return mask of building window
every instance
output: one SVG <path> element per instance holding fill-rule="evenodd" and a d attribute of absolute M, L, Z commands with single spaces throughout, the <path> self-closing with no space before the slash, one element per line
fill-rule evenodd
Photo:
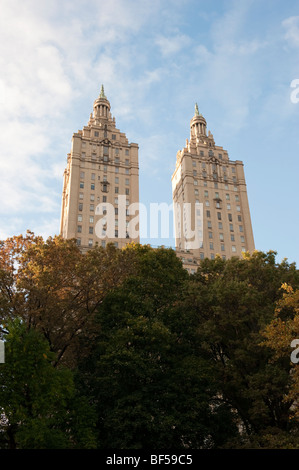
<path fill-rule="evenodd" d="M 208 200 L 206 202 L 205 200 L 205 204 L 208 208 L 210 205 L 210 204 Z"/>
<path fill-rule="evenodd" d="M 222 222 L 220 222 L 218 223 L 218 227 L 221 231 L 223 228 L 223 226 Z"/>
<path fill-rule="evenodd" d="M 92 173 L 91 176 L 91 180 L 95 180 L 95 173 Z"/>
<path fill-rule="evenodd" d="M 119 184 L 119 177 L 115 177 L 115 184 Z"/>
<path fill-rule="evenodd" d="M 208 197 L 208 192 L 206 189 L 204 192 L 204 196 L 207 197 Z"/>
<path fill-rule="evenodd" d="M 129 169 L 127 168 L 125 168 L 125 174 L 128 175 L 129 175 Z"/>
<path fill-rule="evenodd" d="M 231 221 L 232 221 L 232 214 L 229 213 L 228 216 L 228 220 Z"/>
<path fill-rule="evenodd" d="M 210 228 L 211 230 L 212 226 L 212 223 L 209 219 L 208 224 L 208 228 Z"/>
<path fill-rule="evenodd" d="M 77 238 L 76 243 L 77 241 L 77 246 L 80 246 L 81 244 L 81 239 L 79 238 Z"/>
<path fill-rule="evenodd" d="M 241 210 L 240 206 L 238 205 L 237 204 L 236 208 L 239 213 Z"/>
<path fill-rule="evenodd" d="M 221 244 L 221 251 L 225 251 L 225 245 L 223 244 Z"/>
<path fill-rule="evenodd" d="M 104 249 L 106 246 L 106 241 L 104 240 L 102 240 L 101 245 Z"/>
<path fill-rule="evenodd" d="M 82 211 L 83 209 L 83 204 L 81 203 L 79 203 L 79 211 Z"/>
<path fill-rule="evenodd" d="M 199 193 L 198 189 L 194 189 L 194 193 L 197 197 L 199 194 Z"/>
<path fill-rule="evenodd" d="M 226 200 L 230 200 L 230 195 L 228 194 L 226 194 Z"/>
<path fill-rule="evenodd" d="M 214 249 L 213 244 L 213 242 L 210 242 L 209 246 L 210 244 L 210 249 L 213 250 Z"/>
<path fill-rule="evenodd" d="M 90 201 L 94 201 L 95 200 L 95 196 L 96 195 L 92 194 L 90 196 Z"/>
<path fill-rule="evenodd" d="M 95 185 L 93 182 L 91 185 L 91 190 L 95 190 Z"/>
<path fill-rule="evenodd" d="M 233 245 L 232 248 L 232 252 L 236 252 L 236 246 Z"/>
<path fill-rule="evenodd" d="M 125 194 L 128 195 L 129 195 L 129 188 L 125 188 Z"/>
<path fill-rule="evenodd" d="M 90 223 L 94 223 L 94 216 L 90 216 L 89 219 L 89 221 Z"/>
<path fill-rule="evenodd" d="M 239 231 L 242 232 L 243 232 L 243 227 L 241 224 L 239 227 Z"/>
<path fill-rule="evenodd" d="M 245 237 L 243 236 L 239 237 L 241 238 L 241 243 L 245 243 Z"/>
<path fill-rule="evenodd" d="M 220 240 L 224 240 L 224 236 L 223 233 L 221 233 L 219 234 Z"/>
<path fill-rule="evenodd" d="M 235 241 L 235 237 L 234 234 L 231 234 L 231 241 Z"/>
<path fill-rule="evenodd" d="M 200 259 L 203 260 L 204 258 L 204 253 L 201 252 L 200 255 Z"/>
<path fill-rule="evenodd" d="M 233 224 L 229 224 L 230 231 L 234 231 L 233 226 Z"/>
<path fill-rule="evenodd" d="M 90 211 L 94 211 L 94 204 L 90 204 Z"/>
<path fill-rule="evenodd" d="M 115 230 L 115 238 L 118 238 L 118 230 Z"/>
<path fill-rule="evenodd" d="M 192 160 L 192 166 L 195 167 L 196 167 L 196 161 L 194 160 Z"/>
<path fill-rule="evenodd" d="M 213 233 L 211 232 L 209 232 L 209 239 L 212 239 L 213 237 Z"/>
<path fill-rule="evenodd" d="M 79 193 L 79 199 L 83 199 L 83 193 Z"/>
<path fill-rule="evenodd" d="M 93 245 L 93 240 L 91 239 L 89 239 L 88 245 L 90 246 L 88 247 L 92 247 Z"/>
<path fill-rule="evenodd" d="M 104 192 L 108 192 L 108 188 L 107 184 L 103 184 L 102 187 L 102 191 Z"/>
<path fill-rule="evenodd" d="M 84 179 L 85 175 L 85 172 L 80 172 L 80 178 L 83 179 Z"/>
<path fill-rule="evenodd" d="M 83 218 L 83 216 L 82 215 L 78 215 L 78 222 L 82 222 Z"/>
<path fill-rule="evenodd" d="M 241 222 L 242 220 L 242 219 L 241 215 L 238 215 L 238 221 Z"/>
<path fill-rule="evenodd" d="M 218 220 L 221 220 L 221 213 L 219 212 L 217 212 L 217 216 Z"/>
<path fill-rule="evenodd" d="M 115 187 L 115 193 L 118 194 L 119 192 L 119 187 Z"/>
<path fill-rule="evenodd" d="M 125 151 L 125 155 L 129 155 L 129 150 L 127 148 Z"/>
<path fill-rule="evenodd" d="M 211 217 L 210 212 L 208 209 L 206 212 L 206 215 L 209 219 Z"/>
<path fill-rule="evenodd" d="M 91 226 L 89 226 L 89 234 L 93 234 L 93 227 Z"/>
<path fill-rule="evenodd" d="M 77 232 L 80 233 L 82 232 L 82 227 L 83 226 L 79 225 L 77 227 Z"/>
<path fill-rule="evenodd" d="M 215 258 L 215 257 L 214 253 L 211 253 L 211 260 L 214 260 Z"/>
<path fill-rule="evenodd" d="M 116 135 L 114 134 L 112 134 L 112 140 L 116 140 Z"/>
<path fill-rule="evenodd" d="M 239 196 L 237 195 L 235 195 L 235 201 L 238 202 L 239 202 Z"/>
<path fill-rule="evenodd" d="M 125 165 L 128 166 L 129 164 L 129 160 L 127 159 L 125 159 Z"/>
<path fill-rule="evenodd" d="M 194 185 L 198 185 L 198 181 L 194 179 Z"/>
<path fill-rule="evenodd" d="M 84 182 L 80 182 L 80 189 L 84 189 Z"/>
<path fill-rule="evenodd" d="M 231 208 L 231 204 L 229 202 L 227 205 L 227 209 L 230 210 Z"/>

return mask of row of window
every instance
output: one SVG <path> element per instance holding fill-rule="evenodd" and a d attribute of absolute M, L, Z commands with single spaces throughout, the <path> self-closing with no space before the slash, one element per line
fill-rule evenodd
<path fill-rule="evenodd" d="M 98 158 L 103 158 L 104 161 L 108 161 L 110 153 L 109 152 L 109 147 L 104 145 L 103 150 L 103 155 L 97 155 L 96 149 L 92 150 L 90 155 L 92 160 L 94 160 Z M 119 164 L 120 162 L 120 158 L 118 155 L 120 154 L 119 149 L 119 148 L 115 147 L 117 148 L 113 148 L 115 157 L 114 161 Z M 85 158 L 90 156 L 85 151 L 81 151 L 81 158 L 83 159 L 87 159 Z M 129 156 L 129 151 L 127 148 L 125 151 L 125 156 Z M 125 164 L 128 165 L 129 163 L 129 159 L 125 159 Z"/>
<path fill-rule="evenodd" d="M 91 247 L 93 246 L 93 239 L 89 239 L 88 242 L 88 246 Z M 101 240 L 101 245 L 104 249 L 106 246 L 106 242 L 105 240 Z M 78 246 L 81 246 L 81 238 L 77 238 L 77 240 L 76 241 Z M 114 242 L 114 244 L 118 249 L 118 242 Z"/>
<path fill-rule="evenodd" d="M 229 167 L 234 175 L 236 172 L 236 170 L 235 166 L 230 166 L 230 167 L 217 164 L 217 163 L 203 162 L 198 162 L 199 166 L 203 169 L 206 169 L 210 164 L 212 167 L 212 169 L 216 171 L 217 167 L 218 168 L 225 174 L 229 171 Z M 192 166 L 196 168 L 197 164 L 196 160 L 192 160 Z M 203 156 L 202 154 L 201 156 Z"/>
<path fill-rule="evenodd" d="M 82 222 L 83 220 L 83 216 L 82 214 L 78 214 L 77 218 L 78 222 Z M 89 223 L 92 224 L 94 223 L 94 217 L 95 216 L 91 215 L 89 217 Z M 119 214 L 118 208 L 116 206 L 114 209 L 114 214 L 117 215 Z M 105 206 L 103 206 L 103 215 L 106 215 L 107 213 L 107 209 L 106 211 Z M 126 216 L 127 218 L 130 214 L 129 213 L 129 209 L 126 209 Z"/>
<path fill-rule="evenodd" d="M 115 174 L 119 174 L 119 167 L 109 166 L 109 169 L 114 170 Z M 85 173 L 84 171 L 80 171 L 80 179 L 85 179 Z M 95 173 L 92 173 L 90 174 L 91 180 L 96 180 L 96 175 Z M 108 172 L 108 166 L 104 165 L 103 168 L 103 172 L 106 173 Z M 125 175 L 130 175 L 130 170 L 127 168 L 125 168 Z M 100 176 L 98 174 L 98 180 L 100 180 Z M 103 178 L 107 177 L 107 175 L 104 175 Z M 99 169 L 100 171 L 101 167 L 99 164 Z M 129 180 L 127 177 L 126 180 Z"/>
<path fill-rule="evenodd" d="M 84 189 L 85 185 L 84 181 L 80 181 L 79 187 L 81 188 L 79 189 Z M 90 186 L 90 188 L 91 190 L 95 190 L 95 183 L 91 183 Z M 128 186 L 130 185 L 130 182 L 128 178 L 126 178 L 125 181 L 125 185 Z M 119 178 L 117 177 L 115 177 L 115 184 L 119 184 Z M 103 183 L 107 183 L 107 176 L 106 178 L 104 174 L 103 179 Z"/>
<path fill-rule="evenodd" d="M 94 204 L 90 204 L 89 207 L 90 212 L 94 212 L 95 209 L 95 205 Z M 83 203 L 79 203 L 78 205 L 78 209 L 80 213 L 81 212 L 83 211 Z M 118 204 L 118 198 L 115 198 L 114 203 L 117 204 Z M 126 200 L 126 206 L 129 206 L 129 200 Z M 105 200 L 107 199 L 103 200 L 103 202 L 108 202 Z"/>

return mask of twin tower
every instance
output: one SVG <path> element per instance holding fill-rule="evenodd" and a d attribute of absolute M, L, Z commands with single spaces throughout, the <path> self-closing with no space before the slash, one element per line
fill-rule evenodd
<path fill-rule="evenodd" d="M 138 144 L 128 142 L 126 135 L 116 128 L 115 118 L 111 116 L 110 105 L 102 85 L 99 97 L 95 101 L 87 126 L 73 134 L 71 150 L 67 157 L 67 165 L 64 173 L 60 233 L 65 238 L 75 240 L 84 252 L 97 244 L 104 247 L 112 241 L 119 249 L 131 242 L 139 243 L 139 179 Z M 254 251 L 254 242 L 243 165 L 242 160 L 231 161 L 226 150 L 216 145 L 212 134 L 208 132 L 205 118 L 200 114 L 196 104 L 194 115 L 190 123 L 190 138 L 183 149 L 177 152 L 176 165 L 172 178 L 172 187 L 175 224 L 176 252 L 189 272 L 194 273 L 200 261 L 206 257 L 213 259 L 218 254 L 225 259 L 234 256 L 242 257 L 242 252 Z"/>

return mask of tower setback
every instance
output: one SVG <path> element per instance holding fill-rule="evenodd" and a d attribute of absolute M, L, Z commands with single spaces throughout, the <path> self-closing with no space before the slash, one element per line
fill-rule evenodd
<path fill-rule="evenodd" d="M 206 257 L 214 259 L 217 254 L 225 259 L 235 256 L 241 257 L 243 252 L 254 250 L 254 241 L 245 179 L 243 162 L 239 160 L 233 161 L 229 159 L 228 152 L 221 147 L 216 145 L 210 130 L 207 135 L 207 124 L 205 118 L 199 113 L 197 104 L 195 104 L 195 113 L 190 122 L 190 140 L 186 139 L 186 145 L 182 150 L 177 152 L 176 167 L 172 176 L 172 187 L 175 221 L 175 234 L 177 255 L 181 258 L 185 267 L 191 272 L 195 272 L 197 263 Z"/>
<path fill-rule="evenodd" d="M 139 216 L 138 212 L 139 194 L 139 183 L 138 144 L 128 142 L 127 136 L 116 128 L 115 120 L 110 111 L 110 103 L 106 96 L 102 85 L 99 97 L 94 102 L 93 109 L 87 125 L 72 136 L 71 152 L 67 155 L 67 165 L 64 173 L 60 233 L 65 239 L 75 238 L 83 251 L 92 247 L 97 243 L 101 246 L 106 246 L 106 242 L 112 242 L 120 248 L 133 241 L 139 243 Z"/>

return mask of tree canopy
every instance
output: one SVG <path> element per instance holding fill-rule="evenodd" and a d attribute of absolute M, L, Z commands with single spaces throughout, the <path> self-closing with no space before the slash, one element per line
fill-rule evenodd
<path fill-rule="evenodd" d="M 0 242 L 0 338 L 5 340 L 6 354 L 5 364 L 0 364 L 0 448 L 87 448 L 152 449 L 257 448 L 298 448 L 298 364 L 291 361 L 291 342 L 298 337 L 298 310 L 299 274 L 295 264 L 286 262 L 276 263 L 276 252 L 246 254 L 243 258 L 203 260 L 196 274 L 189 275 L 172 249 L 133 244 L 121 250 L 109 245 L 105 248 L 95 247 L 83 254 L 73 241 L 56 237 L 45 240 L 30 232 L 25 236 L 13 237 Z"/>

